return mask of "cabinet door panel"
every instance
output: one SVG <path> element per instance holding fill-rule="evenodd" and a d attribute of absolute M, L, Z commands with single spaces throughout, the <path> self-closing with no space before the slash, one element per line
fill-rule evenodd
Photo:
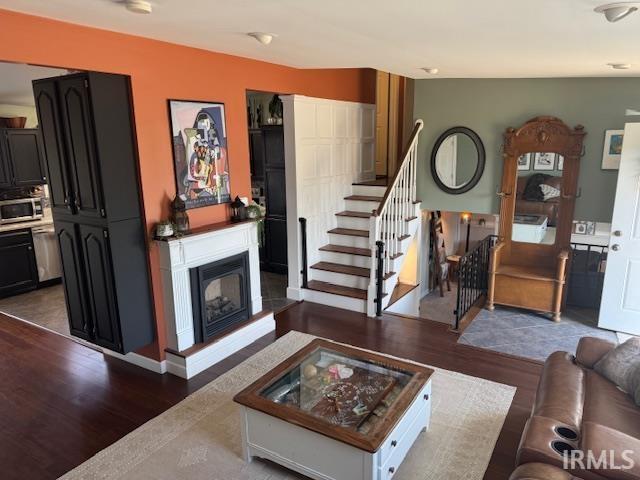
<path fill-rule="evenodd" d="M 263 137 L 261 129 L 252 129 L 249 131 L 250 161 L 252 181 L 264 179 L 265 160 L 264 143 Z"/>
<path fill-rule="evenodd" d="M 56 86 L 53 81 L 34 82 L 33 88 L 43 147 L 46 164 L 51 206 L 55 214 L 71 209 L 70 198 L 68 168 L 66 161 L 62 135 L 60 129 L 60 120 L 57 97 Z"/>
<path fill-rule="evenodd" d="M 41 185 L 46 182 L 42 161 L 41 145 L 38 131 L 34 129 L 14 130 L 7 130 L 7 148 L 13 169 L 15 185 L 20 186 Z"/>
<path fill-rule="evenodd" d="M 69 163 L 73 185 L 75 206 L 79 215 L 91 217 L 102 217 L 102 199 L 96 155 L 95 143 L 91 118 L 91 111 L 88 99 L 87 89 L 84 77 L 72 77 L 60 81 L 59 86 L 62 109 L 62 115 Z"/>
<path fill-rule="evenodd" d="M 20 231 L 3 233 L 0 237 L 0 296 L 6 296 L 35 288 L 37 286 L 38 278 L 31 236 L 29 231 Z"/>
<path fill-rule="evenodd" d="M 81 255 L 75 226 L 73 222 L 56 221 L 55 225 L 61 258 L 63 274 L 63 283 L 69 323 L 71 334 L 78 337 L 88 340 L 90 339 L 91 324 L 85 299 L 83 267 L 83 260 Z"/>
<path fill-rule="evenodd" d="M 263 136 L 264 134 L 265 156 L 265 164 L 267 168 L 271 167 L 284 168 L 285 164 L 284 149 L 284 141 L 283 126 L 274 126 L 272 127 L 264 127 Z"/>
<path fill-rule="evenodd" d="M 285 273 L 287 268 L 288 261 L 287 256 L 287 226 L 285 220 L 266 218 L 265 223 L 266 243 L 265 247 L 267 260 L 267 268 L 270 270 Z"/>
<path fill-rule="evenodd" d="M 114 288 L 108 240 L 108 232 L 106 228 L 86 225 L 79 225 L 81 242 L 84 255 L 88 297 L 93 320 L 94 340 L 96 344 L 117 351 L 121 351 L 121 342 L 114 293 Z"/>
<path fill-rule="evenodd" d="M 13 175 L 10 166 L 9 158 L 8 153 L 6 149 L 6 143 L 5 138 L 0 137 L 0 188 L 10 188 L 13 184 Z M 0 134 L 4 137 L 4 133 Z"/>
<path fill-rule="evenodd" d="M 286 186 L 285 171 L 282 169 L 266 169 L 265 189 L 266 205 L 267 211 L 266 213 L 267 217 L 271 217 L 286 218 Z"/>

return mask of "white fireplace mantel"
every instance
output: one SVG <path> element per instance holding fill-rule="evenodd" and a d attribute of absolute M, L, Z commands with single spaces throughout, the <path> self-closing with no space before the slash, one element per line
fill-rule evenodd
<path fill-rule="evenodd" d="M 256 222 L 249 221 L 244 223 L 216 225 L 205 231 L 166 241 L 158 241 L 162 284 L 167 344 L 170 350 L 181 352 L 193 346 L 195 341 L 192 302 L 190 270 L 194 268 L 248 251 L 249 257 L 251 312 L 253 316 L 262 311 L 257 226 Z M 261 328 L 251 325 L 234 332 L 223 339 L 237 350 L 245 346 L 276 327 L 272 314 L 261 320 Z M 229 356 L 229 348 L 215 341 L 207 350 L 226 350 L 225 356 Z M 199 372 L 211 365 L 200 361 Z M 221 361 L 220 354 L 212 354 L 211 360 Z M 194 374 L 192 369 L 184 375 L 187 379 Z M 170 358 L 167 366 L 170 372 Z M 187 365 L 181 367 L 189 370 Z"/>

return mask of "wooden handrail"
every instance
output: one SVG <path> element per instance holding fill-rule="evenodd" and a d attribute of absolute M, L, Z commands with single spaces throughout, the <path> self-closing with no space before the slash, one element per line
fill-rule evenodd
<path fill-rule="evenodd" d="M 378 216 L 379 212 L 383 211 L 396 184 L 403 167 L 408 160 L 410 152 L 419 134 L 423 127 L 424 123 L 422 120 L 417 120 L 408 142 L 403 152 L 402 158 L 402 162 L 394 174 L 392 181 L 389 183 L 382 200 L 379 205 L 378 208 L 373 210 L 373 215 Z"/>

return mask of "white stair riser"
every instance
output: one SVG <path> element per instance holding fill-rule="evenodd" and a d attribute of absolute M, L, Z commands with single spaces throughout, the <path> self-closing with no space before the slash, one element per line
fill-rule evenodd
<path fill-rule="evenodd" d="M 311 302 L 349 310 L 362 313 L 366 313 L 366 301 L 354 298 L 326 293 L 313 290 L 303 289 L 302 291 L 304 300 Z"/>
<path fill-rule="evenodd" d="M 378 202 L 367 201 L 353 200 L 345 200 L 346 210 L 362 212 L 371 212 L 379 206 Z"/>
<path fill-rule="evenodd" d="M 387 186 L 374 186 L 356 185 L 352 185 L 352 195 L 359 195 L 380 196 L 380 197 L 384 196 Z"/>
<path fill-rule="evenodd" d="M 371 268 L 371 257 L 333 252 L 324 251 L 320 250 L 320 257 L 322 261 L 346 265 L 367 268 Z"/>
<path fill-rule="evenodd" d="M 369 278 L 322 270 L 314 269 L 310 269 L 312 279 L 338 285 L 344 286 L 352 288 L 366 289 L 369 284 L 370 280 Z"/>
<path fill-rule="evenodd" d="M 329 236 L 331 245 L 332 244 L 352 247 L 365 248 L 370 248 L 369 243 L 369 237 L 358 237 L 349 235 L 345 235 L 330 233 Z"/>
<path fill-rule="evenodd" d="M 370 226 L 370 219 L 368 218 L 351 217 L 341 216 L 336 216 L 337 222 L 337 226 L 341 228 L 345 228 L 365 230 L 369 230 Z"/>

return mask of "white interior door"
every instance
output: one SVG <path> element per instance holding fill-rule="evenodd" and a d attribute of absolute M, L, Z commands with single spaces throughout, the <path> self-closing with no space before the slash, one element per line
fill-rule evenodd
<path fill-rule="evenodd" d="M 600 327 L 632 334 L 640 335 L 640 123 L 629 123 L 625 126 L 623 147 L 617 185 L 612 225 L 599 321 Z"/>

